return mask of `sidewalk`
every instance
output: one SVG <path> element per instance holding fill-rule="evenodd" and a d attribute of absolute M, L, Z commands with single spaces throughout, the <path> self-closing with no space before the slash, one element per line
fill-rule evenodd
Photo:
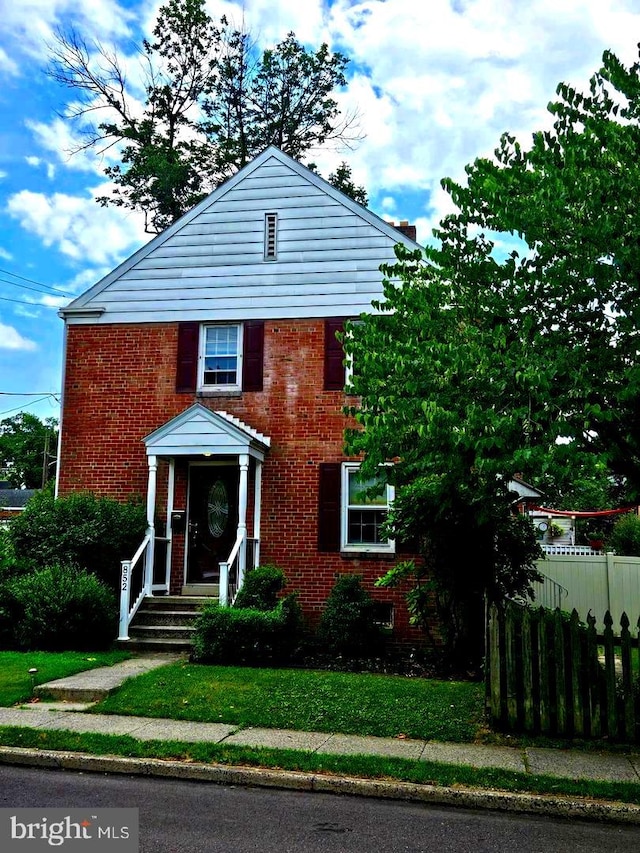
<path fill-rule="evenodd" d="M 256 728 L 239 729 L 234 725 L 82 713 L 91 703 L 108 694 L 128 678 L 175 660 L 176 656 L 154 655 L 135 658 L 113 666 L 92 670 L 40 686 L 35 693 L 52 695 L 56 701 L 44 701 L 12 708 L 0 708 L 0 726 L 19 726 L 42 730 L 63 730 L 81 733 L 128 735 L 141 741 L 170 740 L 301 750 L 325 754 L 382 756 L 490 769 L 499 769 L 529 774 L 541 774 L 565 779 L 640 783 L 640 754 L 601 753 L 532 747 L 511 747 L 347 735 L 343 734 Z M 26 753 L 35 751 L 0 748 L 0 762 L 13 761 L 18 755 L 18 763 L 29 763 Z M 640 806 L 623 806 L 626 820 L 640 821 Z M 117 772 L 136 772 L 131 765 L 132 759 L 111 759 L 129 768 Z M 250 778 L 249 784 L 262 784 L 254 774 L 260 774 L 259 769 L 248 771 Z M 487 791 L 489 806 L 495 808 L 496 792 Z M 271 779 L 280 772 L 282 778 L 285 771 L 264 771 L 262 775 Z M 505 797 L 536 800 L 535 795 L 505 795 Z M 143 760 L 146 769 L 137 772 L 150 772 L 153 760 Z M 396 783 L 396 792 L 407 788 L 406 783 Z M 94 758 L 103 770 L 107 759 Z M 381 783 L 372 782 L 378 797 Z M 306 774 L 287 774 L 299 778 Z M 474 800 L 474 808 L 482 804 Z M 536 798 L 548 802 L 550 798 Z M 83 762 L 91 761 L 86 755 Z"/>

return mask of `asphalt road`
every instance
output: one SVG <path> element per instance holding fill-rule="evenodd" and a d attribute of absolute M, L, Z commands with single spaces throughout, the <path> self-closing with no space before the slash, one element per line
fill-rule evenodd
<path fill-rule="evenodd" d="M 141 851 L 145 853 L 218 853 L 273 853 L 344 853 L 384 853 L 430 851 L 437 853 L 490 853 L 522 853 L 568 851 L 637 852 L 640 847 L 640 828 L 574 821 L 434 807 L 390 801 L 264 789 L 236 788 L 193 782 L 0 766 L 0 808 L 42 807 L 139 807 Z"/>

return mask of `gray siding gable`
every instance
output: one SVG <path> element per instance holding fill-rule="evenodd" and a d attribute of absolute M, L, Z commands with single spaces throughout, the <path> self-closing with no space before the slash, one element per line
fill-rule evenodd
<path fill-rule="evenodd" d="M 134 323 L 194 320 L 228 320 L 352 316 L 371 310 L 371 300 L 382 295 L 381 263 L 394 261 L 394 244 L 401 243 L 414 250 L 418 244 L 275 147 L 269 148 L 165 231 L 159 235 L 59 313 L 70 323 Z M 264 224 L 266 213 L 277 213 L 277 259 L 264 260 Z"/>

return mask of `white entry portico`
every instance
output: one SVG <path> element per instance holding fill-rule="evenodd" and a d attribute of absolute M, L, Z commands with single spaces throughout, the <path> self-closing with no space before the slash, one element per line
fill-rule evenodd
<path fill-rule="evenodd" d="M 259 554 L 262 477 L 262 468 L 271 440 L 225 411 L 213 411 L 197 402 L 144 438 L 148 463 L 147 510 L 147 529 L 145 539 L 133 560 L 123 563 L 120 638 L 126 638 L 129 624 L 144 597 L 169 592 L 173 541 L 176 534 L 174 496 L 176 464 L 181 461 L 192 466 L 209 464 L 211 471 L 229 471 L 234 475 L 226 481 L 232 483 L 233 514 L 228 520 L 237 522 L 231 530 L 228 548 L 216 561 L 216 578 L 219 582 L 219 597 L 221 605 L 229 603 L 243 582 L 248 557 L 247 514 L 249 503 L 249 470 L 253 469 L 252 488 L 253 502 L 251 568 L 258 564 Z M 158 488 L 158 463 L 161 458 L 168 463 L 166 524 L 161 532 L 156 529 L 155 511 Z M 154 578 L 154 554 L 156 543 L 161 541 L 167 545 L 164 579 Z M 132 576 L 137 562 L 144 562 L 144 581 L 132 584 Z M 215 499 L 213 505 L 209 501 L 210 515 L 204 519 L 203 526 L 217 525 Z M 194 528 L 195 511 L 190 507 L 182 529 L 191 532 Z M 185 536 L 185 557 L 188 553 L 190 536 Z M 215 485 L 222 487 L 219 479 Z"/>

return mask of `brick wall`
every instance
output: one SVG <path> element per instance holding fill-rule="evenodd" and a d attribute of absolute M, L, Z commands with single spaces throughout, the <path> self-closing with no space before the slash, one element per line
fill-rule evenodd
<path fill-rule="evenodd" d="M 122 499 L 132 495 L 146 496 L 147 468 L 143 438 L 197 401 L 213 409 L 224 409 L 271 438 L 271 447 L 263 468 L 261 563 L 274 562 L 286 571 L 290 588 L 299 590 L 301 604 L 309 617 L 316 618 L 338 573 L 359 572 L 377 599 L 394 603 L 398 637 L 417 638 L 409 627 L 402 596 L 397 592 L 373 590 L 373 583 L 396 558 L 378 555 L 366 558 L 317 552 L 317 496 L 319 463 L 343 461 L 343 436 L 346 420 L 342 412 L 344 393 L 323 391 L 324 349 L 324 320 L 286 320 L 265 322 L 264 365 L 264 387 L 262 392 L 245 392 L 241 397 L 219 396 L 206 398 L 175 392 L 177 324 L 113 325 L 71 325 L 68 329 L 60 479 L 60 493 L 83 489 Z M 185 538 L 176 535 L 173 549 L 172 590 L 181 586 Z M 186 501 L 186 465 L 177 465 L 175 508 L 184 508 Z M 159 501 L 167 501 L 162 470 L 159 474 Z M 164 516 L 160 516 L 159 533 L 164 533 Z"/>

